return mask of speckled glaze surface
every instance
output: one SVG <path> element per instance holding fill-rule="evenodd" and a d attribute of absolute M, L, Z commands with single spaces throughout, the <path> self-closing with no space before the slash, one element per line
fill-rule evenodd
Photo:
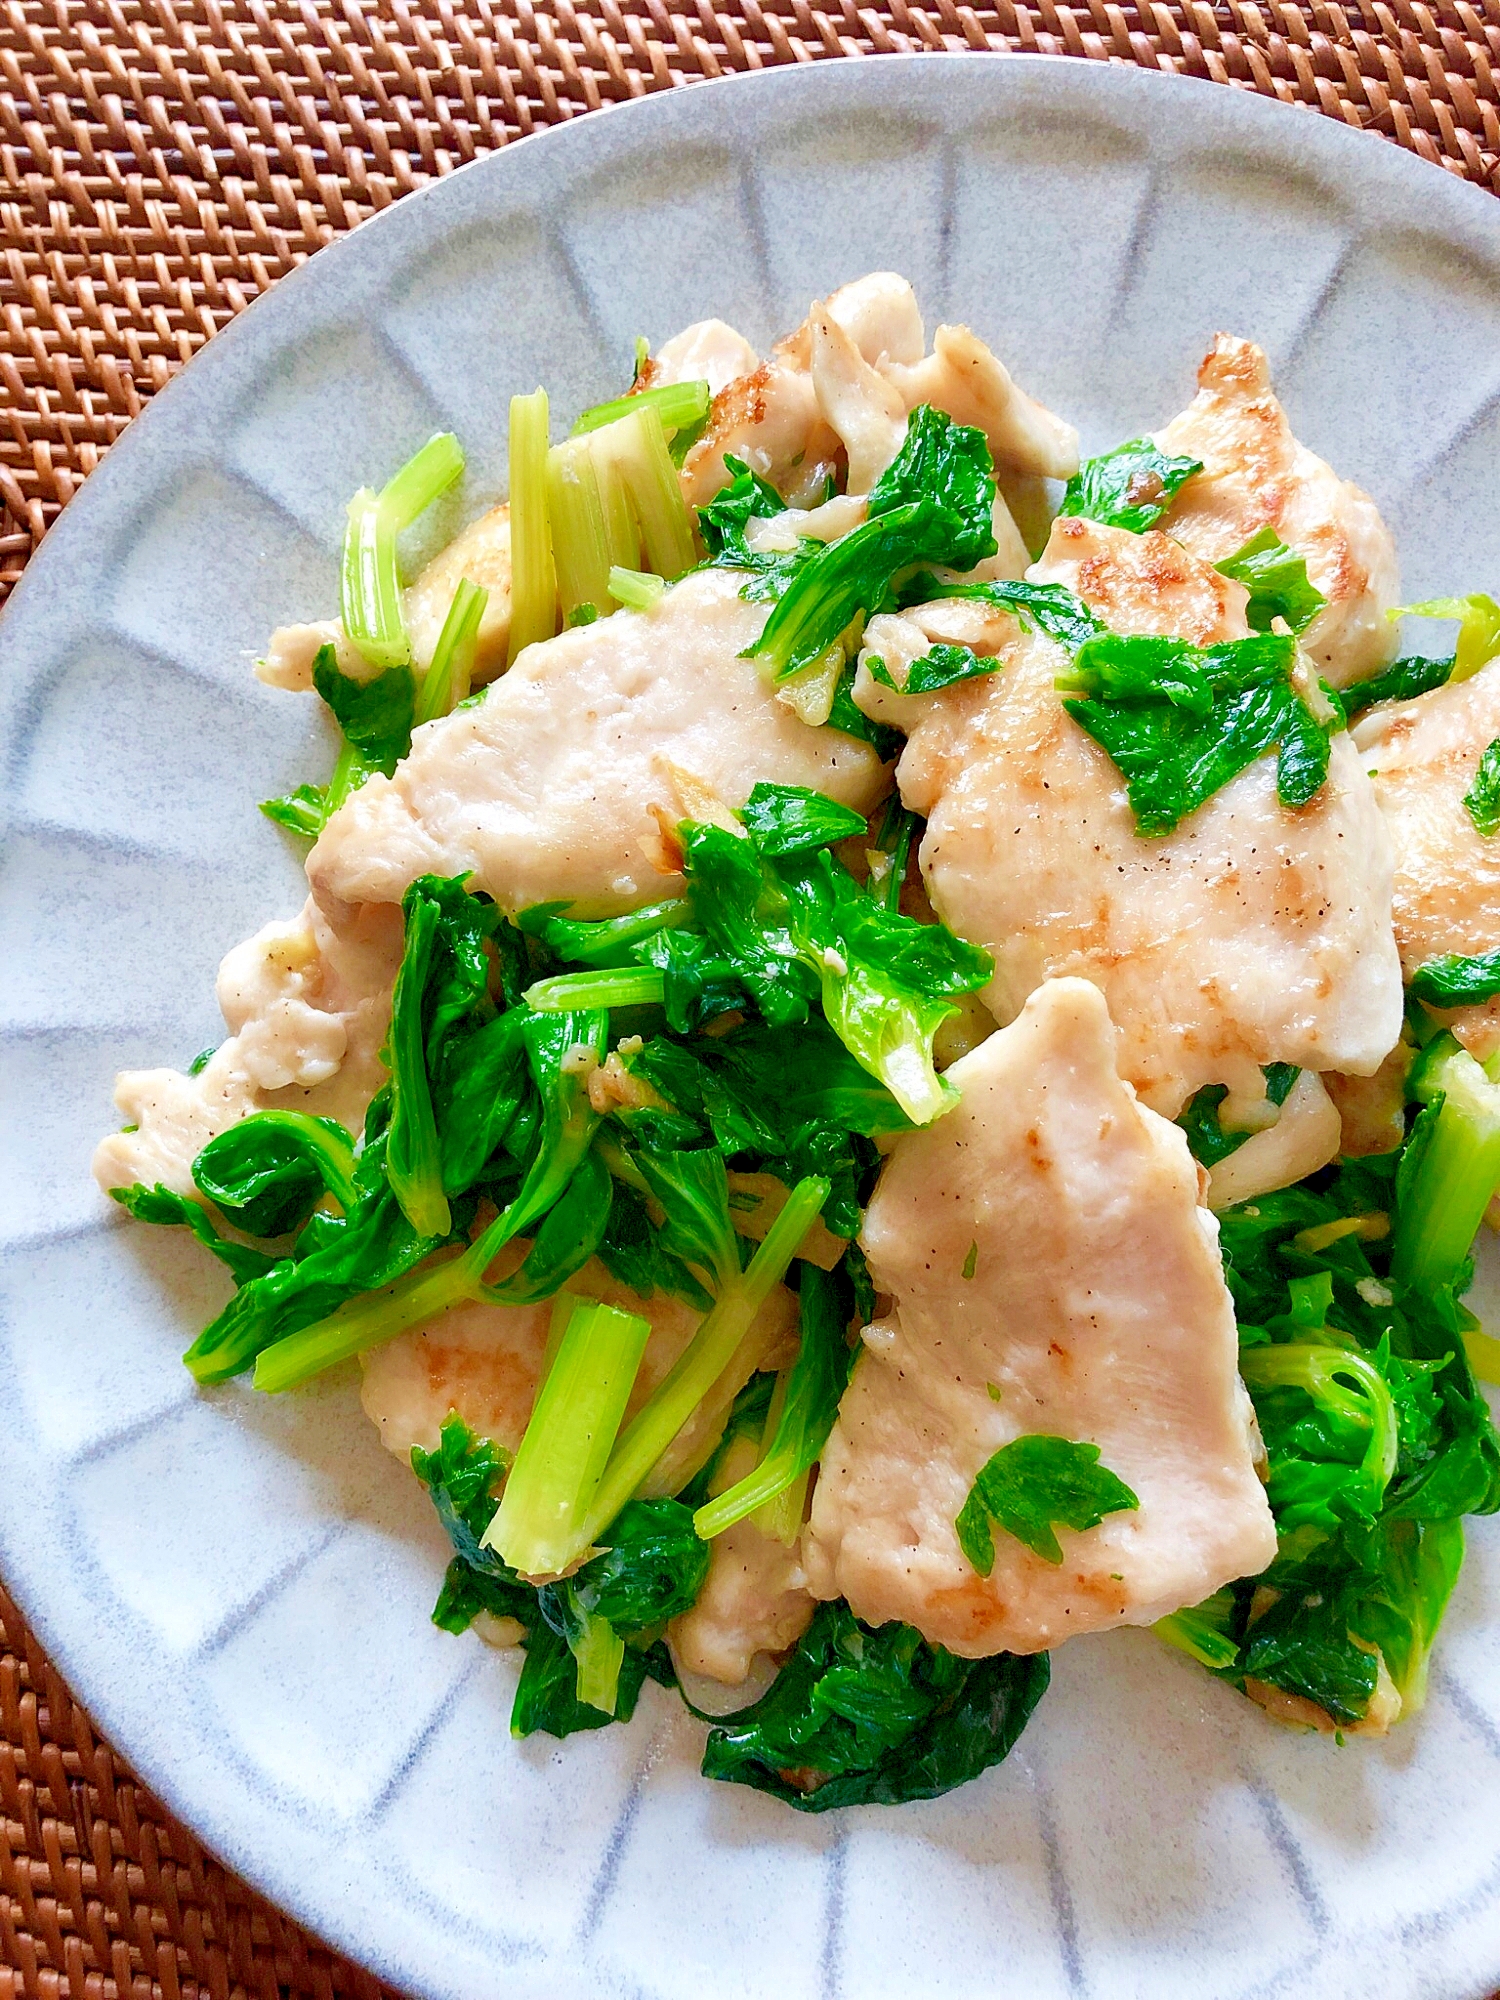
<path fill-rule="evenodd" d="M 1301 436 L 1375 493 L 1398 535 L 1408 596 L 1493 585 L 1500 572 L 1500 212 L 1488 196 L 1333 123 L 1227 90 L 1089 63 L 944 55 L 781 71 L 662 96 L 525 141 L 411 198 L 319 257 L 228 328 L 131 430 L 46 543 L 0 627 L 6 853 L 0 885 L 0 1567 L 78 1693 L 148 1781 L 229 1862 L 336 1944 L 421 1996 L 1016 1996 L 1159 2000 L 1480 1995 L 1500 1973 L 1500 1535 L 1478 1524 L 1423 1718 L 1378 1747 L 1292 1737 L 1141 1633 L 1064 1648 L 1049 1696 L 1009 1764 L 947 1800 L 814 1822 L 696 1775 L 702 1728 L 650 1686 L 633 1726 L 557 1743 L 508 1739 L 513 1664 L 427 1623 L 445 1548 L 422 1494 L 380 1448 L 347 1377 L 286 1401 L 194 1390 L 176 1357 L 222 1289 L 191 1244 L 120 1226 L 87 1175 L 117 1067 L 187 1059 L 220 1036 L 212 979 L 224 949 L 299 901 L 297 861 L 253 802 L 321 769 L 329 753 L 305 702 L 258 686 L 247 665 L 275 622 L 333 610 L 342 502 L 441 425 L 460 432 L 471 470 L 432 541 L 503 490 L 506 399 L 543 380 L 562 414 L 617 388 L 638 332 L 657 340 L 711 310 L 761 341 L 797 321 L 811 297 L 874 266 L 908 272 L 929 316 L 972 320 L 1027 385 L 1102 447 L 1156 425 L 1188 398 L 1198 357 L 1219 326 L 1264 342 Z"/>

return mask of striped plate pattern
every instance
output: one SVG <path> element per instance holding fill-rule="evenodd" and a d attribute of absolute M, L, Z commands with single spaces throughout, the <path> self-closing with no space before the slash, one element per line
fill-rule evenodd
<path fill-rule="evenodd" d="M 1195 362 L 1219 326 L 1265 343 L 1301 435 L 1376 495 L 1399 535 L 1409 596 L 1488 586 L 1500 575 L 1500 210 L 1433 167 L 1298 111 L 1180 79 L 1038 58 L 939 56 L 778 71 L 649 100 L 516 145 L 403 202 L 296 273 L 225 331 L 128 432 L 31 566 L 0 631 L 5 856 L 0 881 L 0 1413 L 0 1564 L 52 1653 L 124 1754 L 221 1856 L 337 1945 L 422 1996 L 643 1995 L 668 2000 L 1019 1994 L 1030 2000 L 1311 2000 L 1480 1994 L 1500 1965 L 1500 1538 L 1479 1523 L 1424 1717 L 1389 1743 L 1345 1748 L 1289 1735 L 1141 1633 L 1065 1648 L 1040 1715 L 1007 1766 L 940 1802 L 805 1824 L 766 1799 L 699 1780 L 700 1727 L 651 1686 L 631 1728 L 513 1745 L 505 1729 L 515 1665 L 426 1622 L 445 1551 L 422 1494 L 385 1457 L 346 1377 L 285 1401 L 193 1390 L 176 1356 L 222 1291 L 191 1245 L 119 1227 L 86 1171 L 117 1067 L 186 1059 L 219 1036 L 212 975 L 226 947 L 299 901 L 297 864 L 253 802 L 320 770 L 329 754 L 306 704 L 256 684 L 247 665 L 274 623 L 333 609 L 342 501 L 442 425 L 462 435 L 471 467 L 434 540 L 504 489 L 506 399 L 543 381 L 564 413 L 617 388 L 639 332 L 656 340 L 712 310 L 764 342 L 835 284 L 882 265 L 912 276 L 930 319 L 966 319 L 1097 449 L 1157 424 L 1190 395 Z"/>

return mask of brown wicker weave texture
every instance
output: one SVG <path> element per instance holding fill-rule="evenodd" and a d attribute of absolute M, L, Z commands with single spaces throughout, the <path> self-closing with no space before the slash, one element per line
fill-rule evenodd
<path fill-rule="evenodd" d="M 705 0 L 676 12 L 655 0 L 557 0 L 541 8 L 522 0 L 209 0 L 0 0 L 6 279 L 0 353 L 6 419 L 0 445 L 0 596 L 52 518 L 144 399 L 247 300 L 333 236 L 429 178 L 538 126 L 685 80 L 838 54 L 983 47 L 1118 59 L 1212 78 L 1321 108 L 1500 191 L 1500 9 L 1405 0 L 1299 6 L 1280 0 L 1207 0 L 964 5 L 952 0 L 816 7 L 803 0 Z"/>
<path fill-rule="evenodd" d="M 790 61 L 948 47 L 1063 53 L 1183 71 L 1314 106 L 1500 192 L 1500 7 L 1370 0 L 1364 6 L 1216 0 L 1211 4 L 962 4 L 810 6 L 806 0 L 706 0 L 677 13 L 653 0 L 533 7 L 528 0 L 279 0 L 0 0 L 0 230 L 6 255 L 0 328 L 0 599 L 56 514 L 141 404 L 248 300 L 321 245 L 422 182 L 536 127 L 673 84 Z M 113 2000 L 114 1996 L 348 1995 L 377 2000 L 379 1985 L 308 1938 L 226 1874 L 114 1760 L 0 1589 L 0 2000 Z"/>

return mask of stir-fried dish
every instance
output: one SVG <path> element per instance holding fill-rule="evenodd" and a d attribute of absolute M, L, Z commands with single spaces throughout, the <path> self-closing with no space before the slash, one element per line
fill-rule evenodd
<path fill-rule="evenodd" d="M 966 326 L 926 329 L 906 281 L 879 273 L 832 293 L 765 359 L 717 319 L 639 354 L 627 392 L 580 415 L 558 443 L 543 391 L 511 401 L 509 495 L 403 585 L 400 539 L 465 465 L 447 434 L 349 504 L 339 617 L 274 634 L 261 679 L 321 696 L 343 736 L 333 773 L 261 808 L 309 846 L 307 905 L 228 953 L 217 986 L 229 1037 L 187 1069 L 126 1073 L 96 1175 L 135 1218 L 193 1231 L 235 1287 L 185 1356 L 197 1381 L 285 1392 L 357 1355 L 366 1411 L 427 1491 L 453 1546 L 435 1622 L 523 1652 L 510 1726 L 559 1735 L 629 1719 L 649 1677 L 709 1719 L 703 1770 L 808 1809 L 936 1796 L 1005 1757 L 1047 1687 L 1050 1648 L 1123 1625 L 1146 1626 L 1283 1725 L 1376 1736 L 1421 1706 L 1429 1655 L 1464 1555 L 1463 1517 L 1500 1509 L 1500 1448 L 1478 1380 L 1500 1354 L 1464 1305 L 1475 1237 L 1500 1182 L 1500 606 L 1484 595 L 1399 608 L 1395 548 L 1373 502 L 1295 439 L 1257 346 L 1220 335 L 1183 412 L 1093 459 Z M 1396 658 L 1402 612 L 1455 635 L 1448 652 Z"/>

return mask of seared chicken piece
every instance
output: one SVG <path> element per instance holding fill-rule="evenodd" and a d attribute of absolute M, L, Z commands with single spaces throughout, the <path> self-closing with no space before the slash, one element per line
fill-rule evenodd
<path fill-rule="evenodd" d="M 459 582 L 466 579 L 489 593 L 476 638 L 471 680 L 476 687 L 491 680 L 505 669 L 510 626 L 511 594 L 510 509 L 503 503 L 472 522 L 450 545 L 433 558 L 405 594 L 404 611 L 416 667 L 424 672 L 430 663 Z"/>
<path fill-rule="evenodd" d="M 1113 1033 L 1102 995 L 1085 980 L 1052 980 L 1032 995 L 1019 1018 L 949 1070 L 962 1099 L 942 1121 L 897 1140 L 866 1215 L 862 1240 L 877 1289 L 894 1297 L 894 1309 L 872 1326 L 822 1459 L 803 1556 L 816 1595 L 842 1596 L 872 1625 L 900 1618 L 961 1657 L 1044 1650 L 1080 1632 L 1151 1622 L 1267 1565 L 1277 1550 L 1271 1513 L 1254 1468 L 1256 1437 L 1250 1401 L 1237 1376 L 1237 1334 L 1212 1218 L 1197 1202 L 1198 1172 L 1181 1133 L 1141 1105 L 1116 1071 Z M 978 1473 L 998 1449 L 1027 1434 L 1091 1443 L 1140 1503 L 1083 1532 L 1057 1528 L 1064 1558 L 1056 1567 L 996 1526 L 992 1574 L 980 1577 L 960 1548 L 954 1524 Z"/>
<path fill-rule="evenodd" d="M 1372 772 L 1375 793 L 1389 828 L 1395 854 L 1394 925 L 1403 968 L 1408 978 L 1425 961 L 1444 954 L 1478 955 L 1500 948 L 1500 836 L 1481 836 L 1463 802 L 1485 750 L 1500 734 L 1500 662 L 1495 660 L 1462 682 L 1451 682 L 1410 702 L 1377 706 L 1357 721 L 1353 733 L 1362 763 Z M 1500 1048 L 1500 996 L 1441 1017 L 1481 1061 Z"/>
<path fill-rule="evenodd" d="M 480 703 L 416 730 L 411 753 L 391 779 L 374 776 L 332 817 L 308 859 L 314 893 L 324 904 L 396 901 L 419 874 L 467 874 L 509 912 L 557 899 L 595 916 L 618 912 L 679 892 L 683 883 L 662 855 L 654 807 L 676 822 L 705 794 L 738 808 L 759 780 L 812 787 L 868 814 L 886 788 L 884 769 L 871 746 L 837 731 L 809 728 L 778 700 L 755 665 L 739 656 L 760 634 L 768 607 L 743 602 L 736 573 L 703 570 L 671 589 L 647 612 L 621 614 L 530 647 Z"/>
<path fill-rule="evenodd" d="M 379 1057 L 389 1021 L 391 991 L 403 946 L 399 911 L 380 907 L 340 912 L 335 922 L 310 901 L 298 919 L 268 926 L 226 955 L 217 978 L 217 998 L 231 1034 L 196 1076 L 165 1069 L 122 1072 L 114 1099 L 132 1129 L 109 1135 L 97 1147 L 92 1167 L 102 1188 L 161 1183 L 181 1194 L 195 1195 L 190 1164 L 208 1141 L 252 1111 L 279 1107 L 333 1117 L 357 1133 L 369 1101 L 387 1074 Z"/>
<path fill-rule="evenodd" d="M 1001 670 L 930 697 L 898 697 L 907 708 L 924 701 L 897 771 L 905 805 L 928 817 L 920 861 L 934 907 L 951 928 L 994 954 L 997 970 L 985 998 L 1004 1023 L 1046 977 L 1081 974 L 1103 990 L 1118 1031 L 1121 1070 L 1154 1108 L 1171 1118 L 1202 1084 L 1224 1083 L 1242 1104 L 1264 1099 L 1260 1065 L 1276 1062 L 1369 1075 L 1395 1044 L 1401 1027 L 1401 981 L 1390 921 L 1390 844 L 1360 759 L 1346 735 L 1333 739 L 1329 781 L 1310 804 L 1294 813 L 1278 803 L 1274 757 L 1259 759 L 1165 838 L 1137 836 L 1123 779 L 1107 753 L 1067 716 L 1054 683 L 1070 664 L 1062 648 L 984 605 L 949 600 L 904 614 L 930 638 L 957 640 L 1004 661 Z M 1160 534 L 1137 535 L 1063 518 L 1032 578 L 1068 584 L 1117 631 L 1173 633 L 1201 645 L 1245 635 L 1243 590 Z"/>
<path fill-rule="evenodd" d="M 1339 1112 L 1317 1072 L 1302 1070 L 1273 1124 L 1255 1133 L 1209 1172 L 1208 1204 L 1216 1212 L 1265 1193 L 1290 1186 L 1331 1162 L 1340 1153 L 1342 1130 Z"/>
<path fill-rule="evenodd" d="M 414 1445 L 435 1449 L 443 1421 L 455 1411 L 476 1435 L 486 1437 L 513 1455 L 529 1420 L 541 1372 L 554 1302 L 549 1299 L 526 1307 L 471 1303 L 454 1307 L 423 1327 L 416 1327 L 362 1356 L 362 1402 L 388 1449 L 406 1462 Z M 603 1302 L 648 1319 L 652 1330 L 627 1409 L 627 1421 L 653 1392 L 686 1347 L 702 1318 L 692 1307 L 658 1290 L 648 1301 L 611 1276 L 598 1260 L 590 1260 L 567 1282 L 567 1293 Z M 796 1354 L 798 1303 L 785 1286 L 777 1286 L 761 1310 L 738 1351 L 746 1360 L 735 1391 L 758 1366 L 782 1366 Z M 513 1245 L 500 1273 L 521 1264 L 527 1245 Z"/>
<path fill-rule="evenodd" d="M 750 1516 L 712 1539 L 709 1572 L 693 1608 L 669 1622 L 667 1639 L 675 1661 L 681 1669 L 734 1687 L 746 1679 L 756 1653 L 778 1653 L 794 1645 L 811 1620 L 816 1603 L 806 1586 L 799 1550 L 763 1533 Z M 754 1439 L 739 1439 L 729 1448 L 711 1490 L 721 1492 L 754 1469 L 759 1451 Z"/>
<path fill-rule="evenodd" d="M 1376 672 L 1395 655 L 1396 631 L 1384 613 L 1397 602 L 1397 568 L 1393 541 L 1372 499 L 1297 441 L 1272 387 L 1267 357 L 1256 344 L 1221 333 L 1199 371 L 1199 394 L 1155 440 L 1164 451 L 1201 460 L 1205 470 L 1185 483 L 1160 525 L 1164 531 L 1207 562 L 1225 561 L 1265 526 L 1305 557 L 1309 579 L 1328 602 L 1303 635 L 1302 644 L 1330 684 L 1342 687 Z"/>
<path fill-rule="evenodd" d="M 777 357 L 728 383 L 714 398 L 707 429 L 686 454 L 681 471 L 682 489 L 690 507 L 703 507 L 732 477 L 725 462 L 727 455 L 739 459 L 796 505 L 813 505 L 822 496 L 828 477 L 835 472 L 839 441 L 821 413 L 811 374 Z"/>
<path fill-rule="evenodd" d="M 736 378 L 751 373 L 758 365 L 758 356 L 747 340 L 735 328 L 716 318 L 693 324 L 666 342 L 645 366 L 638 385 L 642 388 L 705 380 L 714 396 Z"/>
<path fill-rule="evenodd" d="M 744 460 L 799 506 L 811 503 L 842 449 L 847 465 L 847 492 L 866 493 L 902 446 L 907 413 L 925 403 L 984 431 L 994 455 L 1001 494 L 995 527 L 1005 566 L 984 574 L 1019 574 L 1010 551 L 1023 546 L 1011 516 L 1032 520 L 1044 478 L 1068 478 L 1078 467 L 1077 432 L 1021 391 L 995 356 L 967 327 L 940 326 L 927 356 L 922 318 L 911 286 L 896 274 L 881 272 L 856 281 L 814 304 L 804 325 L 777 345 L 773 358 L 717 392 L 709 427 L 683 463 L 683 486 L 691 505 L 702 505 L 726 481 L 725 453 Z"/>

